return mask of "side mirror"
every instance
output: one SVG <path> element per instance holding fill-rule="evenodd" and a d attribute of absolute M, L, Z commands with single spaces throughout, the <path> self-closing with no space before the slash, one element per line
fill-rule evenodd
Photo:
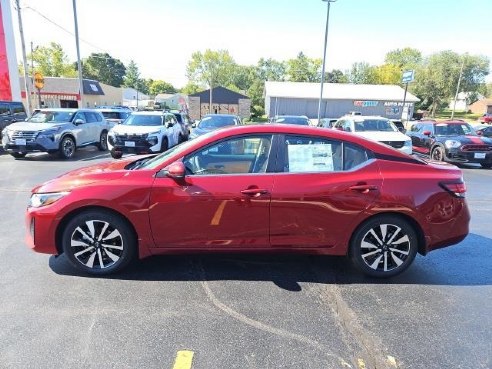
<path fill-rule="evenodd" d="M 174 123 L 170 122 L 169 121 L 166 125 L 166 128 L 170 128 L 174 126 Z"/>
<path fill-rule="evenodd" d="M 475 132 L 478 134 L 476 135 L 482 136 L 483 135 L 483 131 L 479 130 Z"/>
<path fill-rule="evenodd" d="M 74 123 L 76 125 L 82 124 L 85 122 L 81 119 L 79 118 L 75 120 Z"/>
<path fill-rule="evenodd" d="M 196 128 L 197 126 L 197 122 L 193 122 L 195 123 L 192 123 L 191 127 L 192 125 L 192 128 Z"/>
<path fill-rule="evenodd" d="M 428 136 L 432 135 L 431 134 L 431 131 L 427 130 L 425 130 L 424 132 L 423 130 L 423 135 Z"/>
<path fill-rule="evenodd" d="M 174 162 L 164 169 L 164 173 L 167 177 L 175 179 L 183 179 L 185 176 L 186 169 L 183 163 L 181 162 Z"/>

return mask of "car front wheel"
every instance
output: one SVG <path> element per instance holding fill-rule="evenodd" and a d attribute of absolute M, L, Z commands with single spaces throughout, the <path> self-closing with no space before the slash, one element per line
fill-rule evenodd
<path fill-rule="evenodd" d="M 357 229 L 352 238 L 350 248 L 350 256 L 357 268 L 367 275 L 374 277 L 392 277 L 404 271 L 413 261 L 416 255 L 418 247 L 418 243 L 415 231 L 409 223 L 401 218 L 394 216 L 385 215 L 376 217 L 368 220 Z"/>
<path fill-rule="evenodd" d="M 444 161 L 445 156 L 443 148 L 438 146 L 433 149 L 431 153 L 431 159 L 438 161 Z"/>
<path fill-rule="evenodd" d="M 70 136 L 65 136 L 60 143 L 59 152 L 59 156 L 63 159 L 70 159 L 74 154 L 76 149 L 75 142 Z"/>
<path fill-rule="evenodd" d="M 64 230 L 62 240 L 63 250 L 72 264 L 77 268 L 88 274 L 97 275 L 107 275 L 121 270 L 129 264 L 134 258 L 136 254 L 136 240 L 127 222 L 120 216 L 111 212 L 103 210 L 93 210 L 82 212 L 69 221 Z"/>
<path fill-rule="evenodd" d="M 23 158 L 25 157 L 27 153 L 19 152 L 11 152 L 10 155 L 14 157 L 16 159 Z"/>

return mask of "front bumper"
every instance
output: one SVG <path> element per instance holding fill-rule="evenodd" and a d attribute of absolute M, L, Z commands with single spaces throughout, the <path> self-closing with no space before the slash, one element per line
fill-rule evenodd
<path fill-rule="evenodd" d="M 160 144 L 158 139 L 152 141 L 151 143 L 146 137 L 127 137 L 117 136 L 115 137 L 108 137 L 108 142 L 111 151 L 115 151 L 125 153 L 133 153 L 137 154 L 146 153 L 154 153 L 160 151 Z"/>
<path fill-rule="evenodd" d="M 447 149 L 445 154 L 446 154 L 445 160 L 449 162 L 456 163 L 477 163 L 492 164 L 492 152 L 488 151 L 464 151 L 459 148 L 454 149 Z"/>
<path fill-rule="evenodd" d="M 3 137 L 2 141 L 4 150 L 8 152 L 47 152 L 59 149 L 59 142 L 51 139 L 47 137 L 41 137 L 34 140 L 27 140 L 25 145 L 19 145 L 14 142 L 16 141 L 10 141 L 7 137 Z"/>

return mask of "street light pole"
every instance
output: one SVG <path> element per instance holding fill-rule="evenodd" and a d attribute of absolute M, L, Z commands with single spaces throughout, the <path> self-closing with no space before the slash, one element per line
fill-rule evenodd
<path fill-rule="evenodd" d="M 330 7 L 331 3 L 337 1 L 335 0 L 323 0 L 321 1 L 327 2 L 327 9 L 326 22 L 325 33 L 324 44 L 323 59 L 321 76 L 321 80 L 320 95 L 318 109 L 318 124 L 319 122 L 321 113 L 321 109 L 323 93 L 324 77 L 325 73 L 326 55 L 327 43 L 328 31 L 329 19 Z"/>

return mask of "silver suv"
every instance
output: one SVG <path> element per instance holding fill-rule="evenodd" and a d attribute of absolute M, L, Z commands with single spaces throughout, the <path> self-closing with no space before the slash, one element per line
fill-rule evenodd
<path fill-rule="evenodd" d="M 54 108 L 52 109 L 40 109 L 24 122 L 13 123 L 3 130 L 2 142 L 4 149 L 15 158 L 21 158 L 32 152 L 47 152 L 51 154 L 58 153 L 61 158 L 68 159 L 73 156 L 77 148 L 84 147 L 90 145 L 95 145 L 102 151 L 107 151 L 107 134 L 111 126 L 98 111 L 87 109 L 70 109 Z"/>

